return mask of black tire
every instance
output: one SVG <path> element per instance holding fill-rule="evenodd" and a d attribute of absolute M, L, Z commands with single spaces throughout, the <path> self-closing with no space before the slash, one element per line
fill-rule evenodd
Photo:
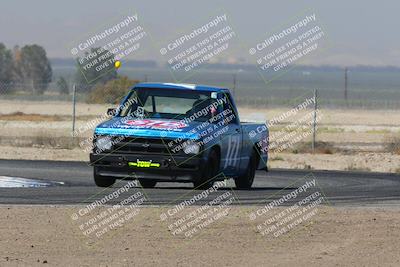
<path fill-rule="evenodd" d="M 109 187 L 113 185 L 115 183 L 116 179 L 113 177 L 105 176 L 101 176 L 97 174 L 97 170 L 95 166 L 94 168 L 94 180 L 95 184 L 99 187 Z"/>
<path fill-rule="evenodd" d="M 255 174 L 259 161 L 258 153 L 253 149 L 249 162 L 247 169 L 244 175 L 235 178 L 235 184 L 237 189 L 250 189 L 254 181 Z"/>
<path fill-rule="evenodd" d="M 204 171 L 201 179 L 193 182 L 195 190 L 196 189 L 204 190 L 213 186 L 214 182 L 213 178 L 216 176 L 219 168 L 219 158 L 217 152 L 214 150 L 212 150 L 209 155 L 206 167 Z"/>
<path fill-rule="evenodd" d="M 157 183 L 157 181 L 149 179 L 138 179 L 140 183 L 143 188 L 154 188 Z"/>

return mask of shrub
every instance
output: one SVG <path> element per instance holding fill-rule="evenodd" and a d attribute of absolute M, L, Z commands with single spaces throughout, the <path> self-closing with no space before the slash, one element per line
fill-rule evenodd
<path fill-rule="evenodd" d="M 270 161 L 284 161 L 284 158 L 279 156 L 274 157 L 270 158 Z"/>
<path fill-rule="evenodd" d="M 398 154 L 400 154 L 400 137 L 394 136 L 389 136 L 391 137 L 386 137 L 386 148 L 387 152 Z"/>
<path fill-rule="evenodd" d="M 318 154 L 332 154 L 336 152 L 338 152 L 337 151 L 331 143 L 321 141 L 317 141 L 315 145 L 315 153 Z M 313 153 L 313 151 L 311 147 L 311 142 L 306 142 L 302 143 L 298 143 L 292 150 L 292 153 L 296 154 L 301 153 Z"/>
<path fill-rule="evenodd" d="M 103 103 L 116 104 L 120 102 L 121 100 L 134 85 L 140 81 L 132 80 L 127 77 L 123 76 L 113 80 L 106 82 L 108 83 L 96 85 L 90 93 L 86 102 L 90 103 L 103 104 Z"/>

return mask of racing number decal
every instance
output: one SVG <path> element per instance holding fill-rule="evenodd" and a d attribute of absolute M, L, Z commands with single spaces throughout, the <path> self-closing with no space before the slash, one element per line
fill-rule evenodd
<path fill-rule="evenodd" d="M 236 162 L 237 162 L 240 145 L 240 136 L 238 135 L 231 135 L 227 138 L 229 138 L 228 143 L 228 148 L 227 155 L 225 160 L 225 164 L 224 168 L 226 168 L 229 166 L 235 166 Z"/>

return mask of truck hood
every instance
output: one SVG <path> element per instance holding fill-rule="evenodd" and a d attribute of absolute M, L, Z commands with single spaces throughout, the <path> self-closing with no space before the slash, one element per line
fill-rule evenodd
<path fill-rule="evenodd" d="M 121 117 L 115 117 L 98 125 L 95 130 L 95 134 L 118 135 L 144 137 L 178 138 L 187 139 L 199 139 L 199 134 L 195 130 L 198 125 L 203 122 L 195 122 L 185 123 L 179 120 L 165 119 L 144 119 Z"/>

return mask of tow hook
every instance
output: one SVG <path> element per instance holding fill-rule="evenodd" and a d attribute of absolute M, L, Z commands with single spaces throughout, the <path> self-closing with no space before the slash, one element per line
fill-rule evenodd
<path fill-rule="evenodd" d="M 167 160 L 163 160 L 162 163 L 162 167 L 166 168 L 170 167 L 171 161 L 171 159 L 165 159 Z"/>

